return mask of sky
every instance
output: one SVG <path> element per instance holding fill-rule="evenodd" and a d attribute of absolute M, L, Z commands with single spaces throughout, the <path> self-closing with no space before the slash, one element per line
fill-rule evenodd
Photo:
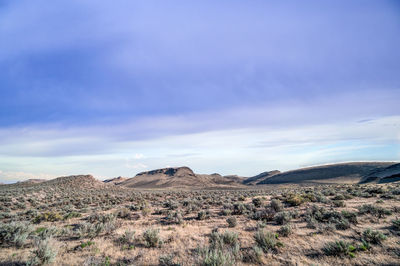
<path fill-rule="evenodd" d="M 143 171 L 172 166 L 188 166 L 198 173 L 235 174 L 249 176 L 273 169 L 286 170 L 327 163 L 355 161 L 400 161 L 400 2 L 393 0 L 276 1 L 207 1 L 127 1 L 64 0 L 54 1 L 0 1 L 0 182 L 8 183 L 31 178 L 50 178 L 74 174 L 91 174 L 100 179 L 119 176 L 132 176 Z"/>

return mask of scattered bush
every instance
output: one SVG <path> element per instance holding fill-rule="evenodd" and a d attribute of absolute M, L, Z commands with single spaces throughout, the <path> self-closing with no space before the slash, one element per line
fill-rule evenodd
<path fill-rule="evenodd" d="M 272 199 L 270 205 L 270 206 L 275 212 L 279 212 L 283 210 L 284 207 L 283 206 L 282 202 L 280 200 L 276 199 Z"/>
<path fill-rule="evenodd" d="M 355 257 L 354 251 L 357 249 L 354 246 L 347 242 L 340 240 L 338 241 L 330 242 L 326 243 L 324 247 L 323 246 L 323 251 L 326 255 L 331 256 L 346 256 Z"/>
<path fill-rule="evenodd" d="M 293 227 L 289 224 L 285 224 L 287 225 L 283 225 L 278 231 L 279 235 L 286 237 L 292 234 L 293 232 Z"/>
<path fill-rule="evenodd" d="M 254 248 L 248 249 L 247 249 L 243 255 L 242 261 L 246 263 L 257 264 L 262 264 L 263 251 L 260 247 L 256 246 L 252 247 Z"/>
<path fill-rule="evenodd" d="M 292 194 L 288 196 L 284 201 L 286 203 L 290 206 L 299 206 L 305 202 L 307 200 L 300 195 L 296 194 Z"/>
<path fill-rule="evenodd" d="M 48 222 L 52 222 L 59 221 L 63 219 L 63 216 L 60 214 L 56 212 L 47 212 L 43 213 L 34 218 L 32 222 L 37 224 L 43 222 L 43 221 Z"/>
<path fill-rule="evenodd" d="M 234 256 L 231 253 L 218 249 L 203 248 L 199 250 L 200 259 L 199 260 L 199 265 L 204 266 L 220 266 L 218 265 L 225 266 L 234 265 L 236 264 L 236 260 Z"/>
<path fill-rule="evenodd" d="M 292 217 L 290 213 L 288 212 L 280 212 L 278 213 L 274 216 L 274 218 L 275 222 L 279 225 L 283 225 L 288 223 L 288 221 L 289 223 Z"/>
<path fill-rule="evenodd" d="M 28 238 L 33 231 L 33 226 L 26 222 L 12 222 L 7 224 L 1 223 L 0 226 L 0 243 L 5 244 L 19 248 L 23 246 L 26 242 Z"/>
<path fill-rule="evenodd" d="M 146 247 L 159 247 L 161 246 L 163 242 L 159 235 L 159 229 L 148 229 L 143 233 L 143 237 L 145 244 Z"/>
<path fill-rule="evenodd" d="M 254 198 L 252 199 L 252 203 L 253 203 L 255 207 L 261 207 L 262 203 L 262 202 L 261 198 Z"/>
<path fill-rule="evenodd" d="M 118 238 L 118 242 L 121 246 L 122 244 L 123 249 L 133 249 L 134 247 L 135 235 L 135 231 L 126 230 L 122 236 Z"/>
<path fill-rule="evenodd" d="M 203 211 L 198 212 L 197 219 L 200 220 L 204 220 L 208 218 L 209 218 L 209 212 L 207 211 L 201 210 Z"/>
<path fill-rule="evenodd" d="M 230 217 L 226 220 L 228 224 L 228 226 L 232 228 L 237 226 L 237 221 L 235 217 Z"/>
<path fill-rule="evenodd" d="M 271 232 L 267 231 L 263 229 L 260 229 L 255 233 L 254 238 L 257 245 L 259 247 L 265 252 L 267 252 L 271 250 L 276 250 L 277 248 L 278 247 L 282 245 L 277 239 L 277 235 Z"/>
<path fill-rule="evenodd" d="M 400 231 L 400 219 L 394 219 L 396 220 L 392 220 L 392 226 L 394 230 L 399 231 Z"/>
<path fill-rule="evenodd" d="M 32 255 L 28 263 L 26 264 L 31 265 L 42 265 L 52 263 L 55 259 L 57 255 L 57 251 L 54 244 L 52 239 L 51 238 L 43 239 L 35 238 L 34 243 L 34 250 L 32 251 Z"/>
<path fill-rule="evenodd" d="M 167 255 L 163 255 L 159 257 L 159 265 L 162 266 L 181 266 L 179 265 L 181 264 L 174 262 L 174 254 L 171 254 Z"/>
<path fill-rule="evenodd" d="M 375 206 L 371 204 L 365 204 L 360 207 L 359 208 L 359 214 L 361 215 L 366 214 L 370 214 L 379 218 L 383 218 L 387 216 L 387 215 L 391 215 L 391 210 L 386 209 L 380 206 Z"/>
<path fill-rule="evenodd" d="M 372 230 L 373 229 L 367 228 L 363 233 L 363 240 L 369 243 L 376 244 L 381 244 L 382 242 L 383 241 L 387 239 L 387 237 L 383 234 L 381 232 Z"/>

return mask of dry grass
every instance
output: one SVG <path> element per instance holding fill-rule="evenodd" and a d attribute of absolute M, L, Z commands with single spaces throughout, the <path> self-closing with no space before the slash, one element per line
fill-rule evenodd
<path fill-rule="evenodd" d="M 52 234 L 52 246 L 57 252 L 53 265 L 207 265 L 200 250 L 212 249 L 209 242 L 210 236 L 213 231 L 221 233 L 228 231 L 236 232 L 238 236 L 237 248 L 224 247 L 224 254 L 231 254 L 229 259 L 219 257 L 213 258 L 237 265 L 252 265 L 257 263 L 268 265 L 400 265 L 400 251 L 399 232 L 392 226 L 392 221 L 400 216 L 400 184 L 376 185 L 330 185 L 309 187 L 303 186 L 272 186 L 238 190 L 204 190 L 188 191 L 171 190 L 142 192 L 113 186 L 97 186 L 90 178 L 55 182 L 49 185 L 37 184 L 18 186 L 1 186 L 0 191 L 1 210 L 0 217 L 4 226 L 16 221 L 30 222 L 34 229 L 23 246 L 18 247 L 5 241 L 2 234 L 0 254 L 0 261 L 5 264 L 23 264 L 29 261 L 33 255 L 35 238 L 42 237 L 46 239 Z M 254 248 L 257 244 L 254 237 L 258 229 L 276 234 L 277 247 L 261 253 L 261 258 L 255 258 Z M 355 247 L 354 255 L 337 256 L 325 254 L 324 249 L 328 242 L 343 240 Z M 282 211 L 289 216 L 292 233 L 287 236 L 279 235 L 279 231 L 282 226 L 275 214 L 276 203 L 282 202 Z M 365 236 L 364 231 L 370 228 L 378 231 L 387 237 L 379 243 L 370 243 L 367 249 L 363 246 Z M 143 233 L 150 228 L 157 229 L 160 242 L 154 247 L 148 247 L 143 238 Z M 359 214 L 359 208 L 366 204 L 391 212 L 382 216 L 371 213 Z M 340 229 L 344 218 L 342 211 L 357 213 L 357 221 L 349 222 L 345 229 Z M 93 225 L 91 234 L 83 233 L 79 238 L 76 226 L 84 223 Z M 310 211 L 314 209 L 323 209 L 322 214 L 314 214 L 314 227 L 310 225 Z M 126 231 L 135 232 L 129 242 L 120 241 Z M 230 229 L 226 219 L 235 216 L 238 225 Z M 36 219 L 44 213 L 52 213 L 57 219 Z M 45 228 L 56 227 L 58 232 L 48 233 L 42 233 Z M 197 219 L 200 210 L 208 213 L 205 219 Z M 183 216 L 181 222 L 174 218 L 177 211 Z M 264 212 L 269 215 L 254 215 L 258 212 Z M 345 204 L 334 203 L 340 200 Z"/>

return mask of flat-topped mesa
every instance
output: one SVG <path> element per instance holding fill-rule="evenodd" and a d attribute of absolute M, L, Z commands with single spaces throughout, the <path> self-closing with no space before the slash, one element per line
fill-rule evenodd
<path fill-rule="evenodd" d="M 148 171 L 142 172 L 137 174 L 136 177 L 147 175 L 157 175 L 176 176 L 176 177 L 181 176 L 195 176 L 194 172 L 188 167 L 184 166 L 182 167 L 171 167 L 159 169 Z"/>
<path fill-rule="evenodd" d="M 196 174 L 188 167 L 182 166 L 184 167 L 171 167 L 153 170 L 139 173 L 136 176 L 118 184 L 118 185 L 127 187 L 136 188 L 201 188 L 224 187 L 234 187 L 241 186 L 241 184 L 237 183 L 218 174 L 205 175 L 201 174 Z"/>

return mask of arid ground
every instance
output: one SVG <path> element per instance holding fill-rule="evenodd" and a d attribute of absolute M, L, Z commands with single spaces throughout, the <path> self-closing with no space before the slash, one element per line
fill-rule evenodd
<path fill-rule="evenodd" d="M 0 239 L 1 243 L 0 256 L 1 265 L 149 265 L 393 265 L 400 264 L 400 184 L 387 184 L 301 185 L 272 185 L 241 189 L 199 190 L 153 190 L 141 191 L 103 183 L 90 176 L 76 176 L 57 179 L 53 182 L 5 185 L 0 186 Z"/>

